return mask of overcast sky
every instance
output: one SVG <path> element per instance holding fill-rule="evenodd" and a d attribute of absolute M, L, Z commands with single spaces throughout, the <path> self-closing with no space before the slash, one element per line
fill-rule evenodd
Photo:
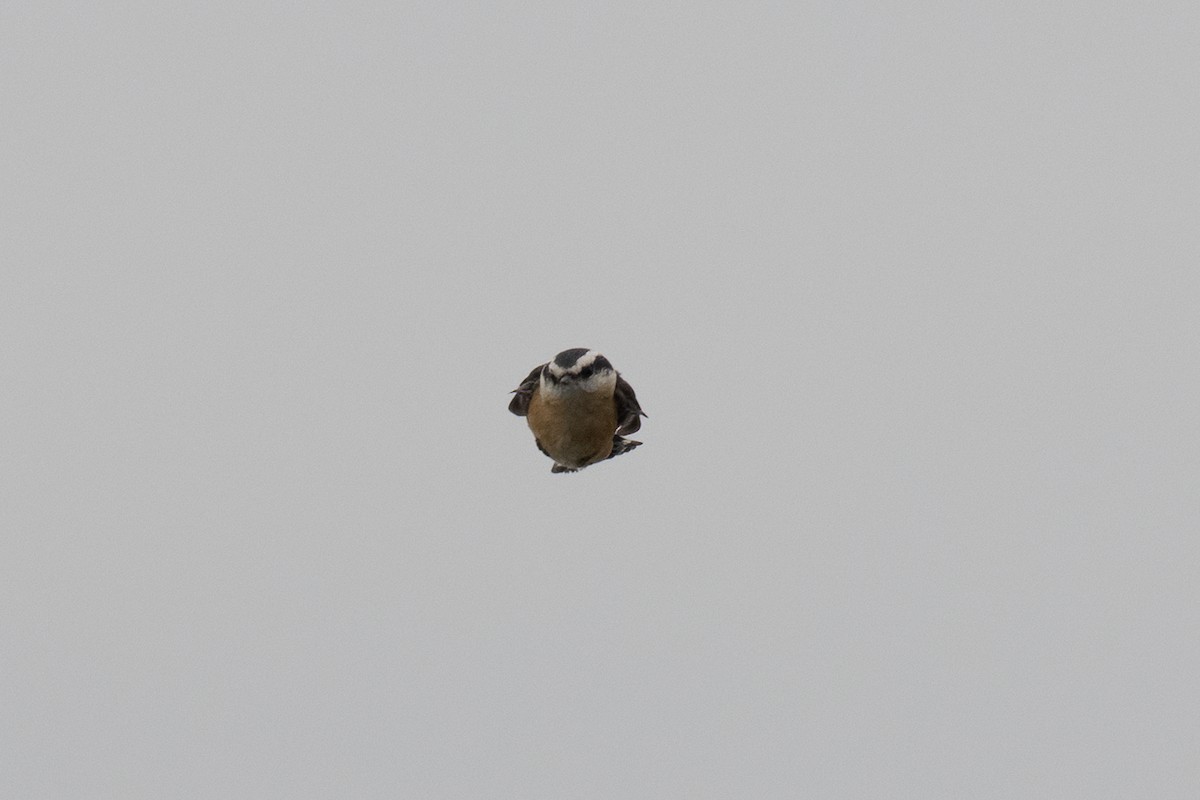
<path fill-rule="evenodd" d="M 15 798 L 1082 798 L 1194 798 L 1200 794 L 1200 80 L 1200 15 L 1194 2 L 457 3 L 5 2 L 0 7 L 0 465 L 0 796 Z M 574 475 L 553 475 L 507 395 L 534 365 L 580 345 L 602 350 L 634 386 L 647 413 L 638 451 Z"/>

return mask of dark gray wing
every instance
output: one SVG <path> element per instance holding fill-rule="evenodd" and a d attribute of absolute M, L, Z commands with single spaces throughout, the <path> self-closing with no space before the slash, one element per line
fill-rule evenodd
<path fill-rule="evenodd" d="M 634 433 L 640 429 L 640 416 L 648 416 L 641 409 L 632 386 L 618 374 L 614 394 L 618 426 L 616 430 L 616 435 L 624 435 Z"/>
<path fill-rule="evenodd" d="M 521 383 L 517 389 L 513 391 L 514 397 L 511 401 L 509 407 L 510 412 L 518 416 L 527 416 L 530 400 L 540 378 L 540 375 L 545 364 L 535 367 Z"/>

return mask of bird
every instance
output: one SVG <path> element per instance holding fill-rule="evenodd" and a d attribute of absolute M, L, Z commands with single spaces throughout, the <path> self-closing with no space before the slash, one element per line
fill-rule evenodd
<path fill-rule="evenodd" d="M 514 396 L 509 405 L 510 412 L 526 419 L 540 451 L 554 461 L 551 473 L 573 473 L 595 463 L 629 452 L 643 443 L 623 437 L 639 430 L 644 414 L 631 385 L 622 378 L 605 356 L 595 350 L 580 347 L 561 351 L 550 361 L 535 367 L 513 392 Z"/>

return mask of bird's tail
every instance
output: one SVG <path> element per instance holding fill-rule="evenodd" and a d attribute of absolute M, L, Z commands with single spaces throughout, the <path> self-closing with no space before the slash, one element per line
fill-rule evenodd
<path fill-rule="evenodd" d="M 607 460 L 630 451 L 640 446 L 643 442 L 628 439 L 614 434 L 612 452 L 603 460 Z M 561 473 L 572 473 L 578 471 L 584 467 L 574 468 L 556 463 L 551 467 L 551 472 L 556 474 Z"/>
<path fill-rule="evenodd" d="M 608 457 L 609 459 L 629 452 L 642 445 L 642 442 L 625 438 L 614 434 L 613 441 L 612 451 Z"/>

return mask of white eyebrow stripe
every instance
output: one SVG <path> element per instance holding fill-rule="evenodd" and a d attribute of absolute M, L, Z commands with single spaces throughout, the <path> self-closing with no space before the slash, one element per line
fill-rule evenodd
<path fill-rule="evenodd" d="M 556 377 L 561 377 L 566 374 L 577 375 L 584 369 L 593 365 L 596 360 L 603 357 L 598 351 L 590 350 L 579 357 L 571 367 L 565 368 L 559 365 L 555 360 L 551 360 L 547 365 L 550 373 Z"/>
<path fill-rule="evenodd" d="M 579 358 L 571 371 L 577 373 L 583 369 L 593 364 L 596 359 L 600 354 L 596 351 L 589 351 Z"/>

